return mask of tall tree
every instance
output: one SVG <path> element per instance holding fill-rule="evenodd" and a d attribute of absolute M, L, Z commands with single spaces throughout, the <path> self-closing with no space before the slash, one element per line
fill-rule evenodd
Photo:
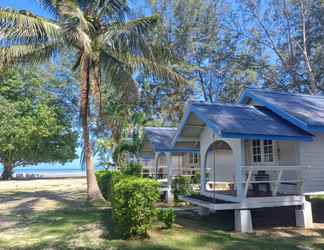
<path fill-rule="evenodd" d="M 91 101 L 93 96 L 93 103 L 98 105 L 96 113 L 100 112 L 100 89 L 106 84 L 114 84 L 127 89 L 128 93 L 136 92 L 136 83 L 133 79 L 133 73 L 140 71 L 148 75 L 153 75 L 165 80 L 171 80 L 177 83 L 186 83 L 181 77 L 168 67 L 173 58 L 168 50 L 163 48 L 150 46 L 144 36 L 160 21 L 158 16 L 145 17 L 137 19 L 126 18 L 129 9 L 125 0 L 95 0 L 91 1 L 79 0 L 39 0 L 42 6 L 55 15 L 55 20 L 48 20 L 25 11 L 17 11 L 5 9 L 0 9 L 0 22 L 1 36 L 0 61 L 1 65 L 32 63 L 40 63 L 52 57 L 65 48 L 73 48 L 76 52 L 76 68 L 80 68 L 80 112 L 83 135 L 84 156 L 87 172 L 87 182 L 88 200 L 93 201 L 102 200 L 103 198 L 98 187 L 94 173 L 94 167 L 92 159 L 92 148 L 90 140 L 89 118 Z"/>
<path fill-rule="evenodd" d="M 49 82 L 44 83 L 43 77 L 29 69 L 13 69 L 0 72 L 0 103 L 1 107 L 0 116 L 0 161 L 3 165 L 4 169 L 2 175 L 3 180 L 11 178 L 14 168 L 18 166 L 34 165 L 40 163 L 56 162 L 63 163 L 70 161 L 76 158 L 76 150 L 77 135 L 72 129 L 70 108 L 69 110 L 63 105 L 60 97 L 56 95 L 56 88 L 55 83 Z"/>
<path fill-rule="evenodd" d="M 323 30 L 324 24 L 322 15 L 324 8 L 323 1 L 319 0 L 296 0 L 292 1 L 284 0 L 264 0 L 260 1 L 248 0 L 238 1 L 241 20 L 233 21 L 235 27 L 244 40 L 260 48 L 266 67 L 266 69 L 262 75 L 263 81 L 269 85 L 276 88 L 281 88 L 292 91 L 316 94 L 322 87 L 323 74 L 320 69 L 323 68 L 323 61 L 318 58 L 322 58 Z"/>
<path fill-rule="evenodd" d="M 231 15 L 230 4 L 225 1 L 203 0 L 176 0 L 174 1 L 162 0 L 151 1 L 153 10 L 160 13 L 166 25 L 161 27 L 163 37 L 156 37 L 160 41 L 169 44 L 174 47 L 179 56 L 185 60 L 186 64 L 179 65 L 178 71 L 195 83 L 192 94 L 199 98 L 201 97 L 208 102 L 215 102 L 221 100 L 230 101 L 234 101 L 234 95 L 244 86 L 249 85 L 256 80 L 256 71 L 257 65 L 253 56 L 255 50 L 247 44 L 243 44 L 239 36 L 231 29 L 225 28 L 228 17 Z"/>

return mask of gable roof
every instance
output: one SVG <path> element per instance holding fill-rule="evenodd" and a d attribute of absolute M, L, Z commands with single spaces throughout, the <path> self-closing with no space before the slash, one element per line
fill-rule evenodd
<path fill-rule="evenodd" d="M 144 130 L 144 138 L 146 138 L 149 142 L 151 146 L 153 151 L 166 151 L 170 149 L 172 140 L 173 139 L 175 135 L 177 130 L 176 128 L 158 127 L 145 127 Z"/>
<path fill-rule="evenodd" d="M 296 140 L 307 141 L 312 140 L 312 135 L 304 131 L 276 115 L 267 109 L 263 108 L 256 108 L 252 106 L 242 105 L 216 104 L 198 103 L 200 102 L 190 104 L 182 121 L 177 132 L 176 139 L 172 140 L 174 145 L 182 133 L 187 124 L 190 128 L 190 124 L 188 123 L 189 117 L 193 115 L 216 134 L 224 138 L 262 139 L 285 140 Z"/>
<path fill-rule="evenodd" d="M 263 89 L 249 88 L 242 93 L 239 103 L 243 104 L 247 104 L 249 100 L 253 100 L 256 104 L 261 105 L 269 109 L 276 114 L 302 129 L 310 132 L 314 132 L 318 131 L 324 132 L 324 96 L 316 96 L 296 94 L 275 91 Z"/>
<path fill-rule="evenodd" d="M 144 130 L 144 140 L 148 141 L 151 147 L 154 152 L 193 152 L 197 151 L 196 149 L 186 148 L 173 148 L 172 145 L 172 141 L 174 138 L 176 134 L 177 130 L 177 128 L 164 127 L 145 127 Z"/>

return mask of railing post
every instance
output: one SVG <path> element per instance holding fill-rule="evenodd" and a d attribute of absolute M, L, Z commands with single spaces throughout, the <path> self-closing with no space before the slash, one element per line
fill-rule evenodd
<path fill-rule="evenodd" d="M 275 185 L 273 193 L 273 196 L 276 196 L 280 185 L 281 177 L 282 179 L 283 168 L 281 168 L 278 175 Z"/>
<path fill-rule="evenodd" d="M 247 179 L 245 183 L 244 196 L 247 197 L 248 190 L 249 186 L 252 176 L 253 169 L 252 171 L 251 167 L 248 172 L 248 176 Z"/>

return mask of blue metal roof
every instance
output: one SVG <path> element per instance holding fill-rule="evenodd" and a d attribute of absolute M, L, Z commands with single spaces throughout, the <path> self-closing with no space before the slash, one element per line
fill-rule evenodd
<path fill-rule="evenodd" d="M 176 134 L 177 130 L 177 128 L 157 127 L 145 127 L 144 130 L 144 138 L 147 138 L 150 143 L 152 147 L 152 150 L 156 152 L 193 152 L 197 151 L 196 149 L 186 148 L 172 148 L 172 141 L 174 138 Z"/>
<path fill-rule="evenodd" d="M 189 107 L 179 129 L 177 136 L 181 133 L 181 131 L 186 125 L 186 121 L 189 117 L 189 115 L 193 114 L 207 126 L 221 137 L 228 138 L 262 139 L 285 140 L 303 140 L 307 141 L 312 140 L 312 135 L 304 131 L 276 115 L 267 109 L 263 108 L 258 109 L 252 106 L 242 105 L 218 104 L 196 103 L 192 103 Z"/>
<path fill-rule="evenodd" d="M 247 88 L 240 98 L 240 103 L 247 103 L 250 98 L 256 103 L 265 107 L 266 107 L 284 119 L 305 130 L 310 132 L 314 132 L 319 131 L 324 132 L 324 96 L 316 96 L 296 94 L 275 91 L 263 89 Z"/>

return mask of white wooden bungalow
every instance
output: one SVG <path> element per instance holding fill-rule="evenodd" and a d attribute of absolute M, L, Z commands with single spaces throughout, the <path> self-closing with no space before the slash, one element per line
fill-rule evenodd
<path fill-rule="evenodd" d="M 178 148 L 174 149 L 171 148 L 171 143 L 175 135 L 177 130 L 176 128 L 158 127 L 147 127 L 144 129 L 143 144 L 143 148 L 138 161 L 143 164 L 143 176 L 150 177 L 157 179 L 161 184 L 161 190 L 167 193 L 166 197 L 168 202 L 173 202 L 173 196 L 171 192 L 171 187 L 172 179 L 177 176 L 193 176 L 200 171 L 199 148 L 193 146 L 192 142 L 180 142 Z M 199 142 L 194 142 L 194 144 L 199 144 Z"/>
<path fill-rule="evenodd" d="M 256 208 L 291 206 L 296 206 L 296 225 L 306 228 L 313 226 L 311 204 L 304 199 L 306 195 L 323 193 L 324 189 L 324 97 L 291 94 L 257 89 L 247 89 L 242 95 L 239 104 L 210 104 L 198 102 L 189 103 L 185 113 L 172 144 L 174 149 L 180 146 L 182 141 L 199 141 L 201 164 L 201 187 L 200 196 L 182 197 L 182 199 L 197 205 L 201 207 L 200 214 L 208 214 L 210 210 L 235 210 L 235 229 L 244 232 L 249 232 L 253 230 L 251 214 L 250 210 Z"/>

